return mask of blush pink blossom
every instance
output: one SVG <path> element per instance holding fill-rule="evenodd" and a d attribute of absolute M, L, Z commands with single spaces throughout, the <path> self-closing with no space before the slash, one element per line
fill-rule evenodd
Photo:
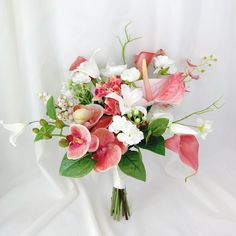
<path fill-rule="evenodd" d="M 95 161 L 96 159 L 96 164 L 94 169 L 97 171 L 103 171 L 108 170 L 108 169 L 117 165 L 121 159 L 122 151 L 119 145 L 115 142 L 117 140 L 116 139 L 113 133 L 109 132 L 106 128 L 100 128 L 94 131 L 93 135 L 97 136 L 99 143 L 98 148 L 92 157 Z"/>
<path fill-rule="evenodd" d="M 198 170 L 198 158 L 199 144 L 195 136 L 193 135 L 175 135 L 165 141 L 165 146 L 172 151 L 178 153 L 180 158 L 183 163 L 191 167 L 194 171 L 194 172 L 191 176 L 196 174 Z M 186 179 L 187 180 L 188 176 Z"/>
<path fill-rule="evenodd" d="M 78 124 L 72 124 L 69 129 L 71 134 L 67 136 L 67 139 L 69 143 L 69 146 L 67 151 L 67 155 L 68 159 L 78 159 L 84 156 L 88 151 L 90 147 L 91 141 L 91 135 L 89 131 L 85 126 Z"/>
<path fill-rule="evenodd" d="M 104 108 L 102 106 L 95 104 L 90 104 L 88 105 L 79 105 L 74 107 L 74 112 L 75 114 L 77 110 L 82 109 L 86 109 L 88 112 L 88 114 L 86 114 L 86 118 L 87 120 L 82 123 L 85 126 L 89 129 L 96 125 L 100 118 L 103 116 L 104 112 Z"/>
<path fill-rule="evenodd" d="M 148 79 L 148 77 L 144 76 L 143 81 L 141 80 L 136 82 L 136 86 L 143 88 L 143 89 L 145 93 L 145 98 L 147 102 L 147 104 L 159 103 L 164 104 L 177 104 L 181 102 L 184 96 L 186 91 L 185 88 L 185 84 L 183 80 L 182 81 L 183 74 L 181 73 L 176 73 L 176 74 L 168 76 L 167 78 L 159 79 Z"/>

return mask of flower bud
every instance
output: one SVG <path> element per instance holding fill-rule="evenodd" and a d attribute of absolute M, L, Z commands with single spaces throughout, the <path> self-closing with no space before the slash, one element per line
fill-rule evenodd
<path fill-rule="evenodd" d="M 141 122 L 140 118 L 136 118 L 135 120 L 135 124 L 139 124 Z"/>
<path fill-rule="evenodd" d="M 45 126 L 49 123 L 44 119 L 40 119 L 40 124 L 41 126 Z"/>
<path fill-rule="evenodd" d="M 73 113 L 73 118 L 76 123 L 81 124 L 82 124 L 89 120 L 91 116 L 91 112 L 88 110 L 84 108 L 81 108 L 77 110 Z"/>
<path fill-rule="evenodd" d="M 140 115 L 139 114 L 139 110 L 138 109 L 134 109 L 133 111 L 133 115 L 136 116 Z"/>
<path fill-rule="evenodd" d="M 39 129 L 37 128 L 33 128 L 32 130 L 36 135 L 39 131 Z"/>
<path fill-rule="evenodd" d="M 43 139 L 51 139 L 52 137 L 52 135 L 48 133 L 44 133 L 43 137 L 45 138 Z"/>
<path fill-rule="evenodd" d="M 64 122 L 61 120 L 57 119 L 55 123 L 55 126 L 60 129 L 62 129 L 64 126 Z"/>
<path fill-rule="evenodd" d="M 62 138 L 64 139 L 60 139 L 59 142 L 59 146 L 62 147 L 66 147 L 70 144 L 69 143 L 66 139 Z"/>
<path fill-rule="evenodd" d="M 133 115 L 132 112 L 129 112 L 128 114 L 128 118 L 131 119 Z"/>

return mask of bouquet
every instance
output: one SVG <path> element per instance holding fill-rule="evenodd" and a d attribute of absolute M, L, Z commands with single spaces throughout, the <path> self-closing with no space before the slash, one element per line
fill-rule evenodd
<path fill-rule="evenodd" d="M 197 119 L 197 124 L 189 124 L 186 120 L 191 117 L 200 115 L 220 108 L 218 99 L 205 108 L 186 115 L 176 120 L 171 113 L 171 109 L 180 103 L 189 91 L 186 86 L 191 82 L 199 80 L 201 74 L 217 59 L 212 55 L 203 58 L 199 64 L 192 63 L 190 59 L 186 60 L 185 66 L 182 70 L 178 70 L 173 60 L 161 49 L 156 52 L 141 52 L 135 56 L 134 62 L 128 65 L 126 59 L 126 51 L 128 44 L 139 38 L 132 38 L 129 33 L 127 24 L 125 28 L 125 37 L 123 41 L 119 38 L 122 50 L 123 63 L 119 65 L 108 65 L 104 68 L 98 67 L 95 59 L 98 49 L 89 59 L 79 56 L 69 68 L 70 77 L 64 84 L 57 99 L 45 92 L 38 94 L 40 99 L 45 103 L 47 119 L 45 118 L 25 124 L 20 123 L 10 124 L 1 123 L 5 128 L 13 132 L 9 140 L 14 146 L 17 136 L 22 133 L 27 125 L 38 125 L 32 129 L 35 134 L 34 142 L 59 138 L 59 146 L 66 149 L 60 168 L 60 174 L 67 177 L 78 178 L 85 176 L 92 171 L 101 172 L 113 170 L 113 186 L 111 202 L 111 214 L 116 221 L 123 217 L 128 220 L 130 213 L 124 176 L 124 174 L 142 181 L 146 181 L 146 173 L 142 158 L 142 148 L 160 155 L 165 155 L 166 148 L 178 154 L 182 162 L 193 169 L 193 173 L 185 178 L 186 181 L 190 176 L 197 174 L 198 168 L 198 153 L 199 145 L 197 137 L 205 139 L 208 133 L 212 131 L 212 121 Z"/>

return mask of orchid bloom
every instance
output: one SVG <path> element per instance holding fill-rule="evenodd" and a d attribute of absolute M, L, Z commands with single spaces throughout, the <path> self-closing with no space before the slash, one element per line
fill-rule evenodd
<path fill-rule="evenodd" d="M 103 128 L 97 128 L 93 134 L 93 135 L 97 137 L 98 148 L 92 157 L 95 161 L 96 159 L 96 164 L 94 169 L 97 171 L 104 171 L 109 169 L 117 165 L 121 159 L 122 151 L 121 147 L 118 145 L 122 145 L 123 144 L 117 142 L 115 137 L 113 133 L 109 132 L 107 129 Z"/>
<path fill-rule="evenodd" d="M 147 113 L 146 109 L 143 106 L 137 105 L 141 103 L 143 95 L 142 89 L 138 88 L 133 89 L 133 90 L 127 85 L 126 84 L 122 84 L 121 87 L 121 96 L 115 93 L 109 93 L 106 97 L 115 99 L 116 100 L 119 102 L 119 107 L 122 115 L 126 114 L 136 108 L 137 109 L 142 112 L 146 117 Z"/>
<path fill-rule="evenodd" d="M 98 147 L 98 138 L 90 133 L 88 129 L 84 126 L 79 124 L 72 124 L 69 129 L 71 134 L 67 136 L 67 141 L 69 142 L 69 146 L 67 152 L 67 157 L 68 159 L 72 159 L 74 160 L 82 158 L 87 152 L 91 152 L 95 151 Z"/>
<path fill-rule="evenodd" d="M 192 177 L 191 176 L 196 174 L 198 170 L 198 156 L 199 144 L 195 136 L 193 135 L 175 135 L 170 138 L 166 140 L 165 141 L 165 146 L 172 151 L 178 153 L 180 158 L 182 162 L 191 167 L 194 171 L 194 173 L 193 174 L 185 178 L 185 182 L 186 181 L 188 177 Z"/>
<path fill-rule="evenodd" d="M 20 123 L 6 124 L 1 120 L 0 119 L 0 124 L 6 129 L 12 133 L 9 138 L 9 142 L 14 146 L 16 146 L 16 141 L 19 135 L 20 136 L 23 132 L 24 130 L 27 126 L 27 124 Z"/>
<path fill-rule="evenodd" d="M 90 104 L 88 105 L 83 105 L 75 106 L 73 115 L 74 121 L 78 124 L 82 124 L 89 129 L 93 127 L 99 120 L 103 115 L 104 113 L 104 109 L 100 105 L 94 104 Z"/>
<path fill-rule="evenodd" d="M 150 105 L 154 103 L 169 104 L 177 104 L 181 102 L 184 96 L 185 92 L 185 85 L 183 79 L 182 81 L 183 73 L 177 73 L 173 75 L 168 76 L 167 78 L 159 79 L 149 79 L 148 76 L 147 69 L 147 65 L 145 59 L 143 60 L 142 69 L 142 73 L 143 81 L 141 80 L 136 82 L 136 86 L 143 88 L 145 92 L 145 97 L 147 101 L 147 104 Z"/>

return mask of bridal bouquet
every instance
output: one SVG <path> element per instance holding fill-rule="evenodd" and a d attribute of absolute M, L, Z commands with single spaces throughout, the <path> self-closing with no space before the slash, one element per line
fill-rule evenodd
<path fill-rule="evenodd" d="M 197 119 L 196 124 L 185 123 L 189 117 L 201 115 L 219 108 L 219 99 L 203 109 L 196 111 L 175 120 L 170 110 L 180 103 L 189 91 L 186 86 L 191 82 L 199 80 L 202 73 L 217 59 L 213 55 L 202 58 L 200 64 L 193 64 L 188 58 L 182 70 L 178 70 L 173 60 L 169 58 L 165 51 L 161 49 L 156 52 L 147 52 L 143 51 L 136 55 L 133 61 L 129 66 L 125 58 L 127 45 L 138 38 L 132 38 L 125 27 L 125 40 L 119 39 L 122 49 L 122 55 L 123 63 L 119 65 L 109 65 L 99 68 L 95 59 L 97 51 L 89 58 L 79 56 L 69 68 L 70 77 L 64 84 L 57 98 L 45 92 L 39 93 L 39 98 L 45 103 L 47 119 L 43 118 L 38 121 L 33 121 L 25 125 L 20 123 L 14 124 L 6 124 L 1 121 L 2 126 L 14 132 L 10 138 L 11 143 L 15 145 L 16 138 L 24 129 L 27 125 L 38 124 L 33 129 L 35 136 L 34 141 L 59 139 L 58 144 L 66 150 L 60 166 L 60 174 L 67 177 L 78 178 L 85 176 L 92 171 L 101 172 L 112 170 L 114 181 L 111 202 L 111 214 L 117 221 L 123 216 L 127 219 L 131 216 L 127 198 L 127 193 L 123 175 L 127 175 L 146 182 L 146 173 L 142 158 L 142 148 L 160 155 L 165 155 L 166 148 L 178 154 L 182 162 L 192 168 L 193 172 L 189 177 L 196 174 L 198 169 L 198 153 L 199 145 L 197 137 L 205 139 L 208 133 L 212 131 L 212 121 Z"/>

